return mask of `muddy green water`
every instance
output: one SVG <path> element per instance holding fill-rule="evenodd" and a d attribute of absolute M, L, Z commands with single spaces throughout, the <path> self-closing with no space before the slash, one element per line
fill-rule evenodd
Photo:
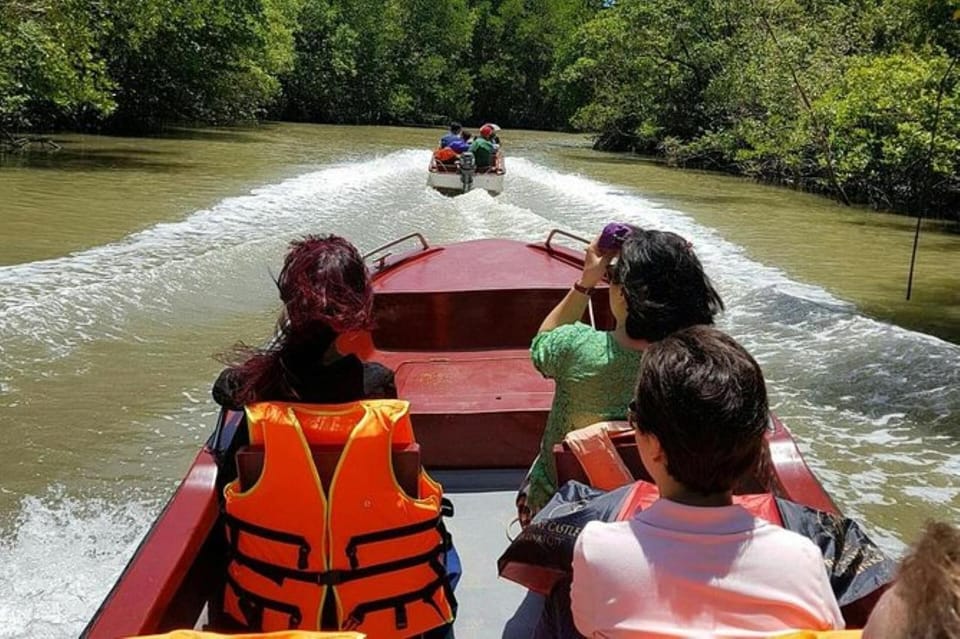
<path fill-rule="evenodd" d="M 960 520 L 960 346 L 960 295 L 960 235 L 931 224 L 924 226 L 912 302 L 903 301 L 913 228 L 910 219 L 839 206 L 817 197 L 712 174 L 671 170 L 636 158 L 592 152 L 585 136 L 505 131 L 508 175 L 504 194 L 495 199 L 480 191 L 456 198 L 443 198 L 425 187 L 426 163 L 440 130 L 270 124 L 249 128 L 175 131 L 149 139 L 64 135 L 60 153 L 0 158 L 0 562 L 0 637 L 74 637 L 92 613 L 209 432 L 215 413 L 208 389 L 220 365 L 212 357 L 240 339 L 257 344 L 269 336 L 278 304 L 269 273 L 276 271 L 288 239 L 310 232 L 340 232 L 366 250 L 415 230 L 437 243 L 492 236 L 540 240 L 555 226 L 589 235 L 613 219 L 676 231 L 690 238 L 728 304 L 721 325 L 748 346 L 765 369 L 775 410 L 792 428 L 811 466 L 843 509 L 861 520 L 884 547 L 896 554 L 927 517 Z"/>

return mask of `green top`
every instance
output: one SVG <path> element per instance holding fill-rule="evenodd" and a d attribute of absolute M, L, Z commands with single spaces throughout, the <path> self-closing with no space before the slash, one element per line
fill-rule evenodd
<path fill-rule="evenodd" d="M 495 152 L 493 143 L 481 137 L 476 137 L 471 144 L 469 151 L 473 153 L 475 157 L 477 167 L 488 167 L 492 165 Z"/>
<path fill-rule="evenodd" d="M 598 331 L 582 323 L 578 322 L 537 334 L 532 342 L 531 355 L 534 366 L 546 377 L 554 379 L 556 383 L 555 394 L 542 441 L 539 455 L 530 470 L 527 503 L 533 513 L 542 508 L 558 488 L 553 446 L 561 441 L 568 432 L 602 421 L 624 419 L 634 390 L 642 352 L 627 349 L 618 343 L 612 332 Z"/>

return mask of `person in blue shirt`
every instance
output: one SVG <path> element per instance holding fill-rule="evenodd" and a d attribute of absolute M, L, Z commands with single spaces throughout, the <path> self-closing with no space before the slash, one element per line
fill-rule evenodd
<path fill-rule="evenodd" d="M 446 148 L 456 141 L 460 140 L 461 125 L 457 121 L 450 124 L 448 133 L 442 137 L 439 144 L 439 148 Z"/>
<path fill-rule="evenodd" d="M 461 154 L 469 149 L 472 136 L 469 132 L 462 130 L 458 139 L 449 144 L 449 148 L 459 154 Z"/>

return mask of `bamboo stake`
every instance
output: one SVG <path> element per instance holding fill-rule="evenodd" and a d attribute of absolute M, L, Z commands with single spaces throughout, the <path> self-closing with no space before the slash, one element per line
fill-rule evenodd
<path fill-rule="evenodd" d="M 958 59 L 954 57 L 940 81 L 934 115 L 934 119 L 930 134 L 930 140 L 926 160 L 926 175 L 924 179 L 924 187 L 922 195 L 922 204 L 918 213 L 914 237 L 907 284 L 906 297 L 907 302 L 911 299 L 913 279 L 915 270 L 915 266 L 922 220 L 930 201 L 930 186 L 933 168 L 933 157 L 935 149 L 935 143 L 940 121 L 942 101 L 946 88 L 946 83 Z"/>

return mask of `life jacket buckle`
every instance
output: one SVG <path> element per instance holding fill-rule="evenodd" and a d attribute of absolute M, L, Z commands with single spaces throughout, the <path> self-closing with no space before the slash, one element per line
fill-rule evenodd
<path fill-rule="evenodd" d="M 298 629 L 303 620 L 299 611 L 290 614 L 289 628 L 293 630 Z"/>
<path fill-rule="evenodd" d="M 316 584 L 330 587 L 338 585 L 345 581 L 345 576 L 349 571 L 338 569 L 333 569 L 318 573 L 317 574 Z"/>
<path fill-rule="evenodd" d="M 362 623 L 365 615 L 358 613 L 354 612 L 344 621 L 343 626 L 343 630 L 352 631 L 358 629 Z"/>

